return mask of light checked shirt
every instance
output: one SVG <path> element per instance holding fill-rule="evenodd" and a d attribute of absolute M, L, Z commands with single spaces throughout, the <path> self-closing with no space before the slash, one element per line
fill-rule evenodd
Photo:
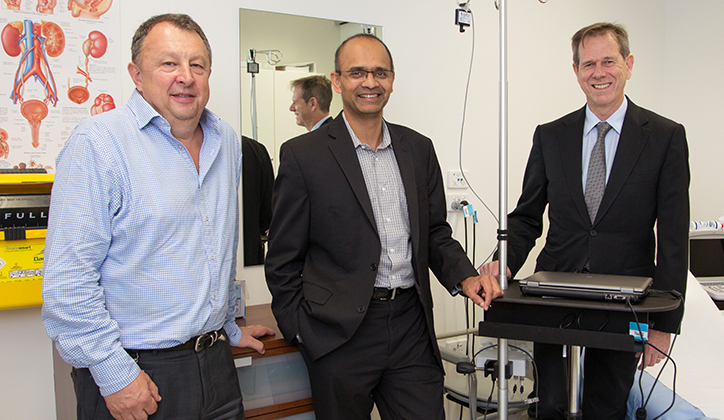
<path fill-rule="evenodd" d="M 412 265 L 412 247 L 409 216 L 404 187 L 386 123 L 382 123 L 383 141 L 374 152 L 369 145 L 361 143 L 347 121 L 346 116 L 342 113 L 346 126 L 354 144 L 372 206 L 381 246 L 381 252 L 375 287 L 389 288 L 408 288 L 414 286 L 415 281 Z"/>
<path fill-rule="evenodd" d="M 200 122 L 204 137 L 200 153 L 198 173 L 187 149 L 171 135 L 169 124 L 135 90 L 128 103 L 121 108 L 87 119 L 76 127 L 58 157 L 51 202 L 45 252 L 42 313 L 48 335 L 54 340 L 62 357 L 76 368 L 89 368 L 103 396 L 119 391 L 135 379 L 140 372 L 139 367 L 123 349 L 155 349 L 175 346 L 203 333 L 224 328 L 232 345 L 239 343 L 241 332 L 234 322 L 234 285 L 238 236 L 238 192 L 241 168 L 241 149 L 233 129 L 210 111 L 204 110 Z"/>

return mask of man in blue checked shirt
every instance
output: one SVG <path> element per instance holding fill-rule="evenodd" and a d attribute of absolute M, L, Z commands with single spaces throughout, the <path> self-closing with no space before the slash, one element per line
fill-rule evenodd
<path fill-rule="evenodd" d="M 203 31 L 189 16 L 168 14 L 152 17 L 138 28 L 132 42 L 132 61 L 127 67 L 137 89 L 124 107 L 87 119 L 76 128 L 58 157 L 46 245 L 43 320 L 62 357 L 74 367 L 72 373 L 78 402 L 78 419 L 179 419 L 244 419 L 243 406 L 230 346 L 251 347 L 263 354 L 263 344 L 254 338 L 274 332 L 258 325 L 241 331 L 234 321 L 234 281 L 239 228 L 237 203 L 241 166 L 241 149 L 233 129 L 204 107 L 208 103 L 211 50 Z"/>

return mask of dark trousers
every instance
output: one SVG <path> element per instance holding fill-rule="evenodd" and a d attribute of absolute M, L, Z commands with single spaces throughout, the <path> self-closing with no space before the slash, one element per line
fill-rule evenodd
<path fill-rule="evenodd" d="M 393 301 L 372 300 L 361 326 L 349 341 L 325 356 L 312 361 L 301 344 L 300 351 L 306 362 L 310 378 L 316 420 L 359 420 L 368 419 L 375 402 L 382 419 L 410 419 L 443 420 L 443 373 L 433 351 L 419 298 L 413 289 L 397 296 Z"/>
<path fill-rule="evenodd" d="M 228 341 L 217 341 L 214 345 L 197 353 L 193 350 L 183 350 L 164 352 L 139 352 L 137 363 L 149 376 L 157 386 L 162 399 L 158 404 L 158 411 L 148 419 L 158 420 L 175 419 L 206 419 L 210 420 L 225 419 L 244 420 L 242 400 L 237 375 Z M 77 420 L 109 420 L 113 419 L 97 386 L 88 369 L 74 369 L 70 372 L 73 379 L 77 401 Z"/>
<path fill-rule="evenodd" d="M 603 420 L 624 419 L 627 411 L 627 402 L 638 360 L 632 352 L 585 348 L 583 389 L 581 409 L 584 420 Z M 562 346 L 557 345 L 534 343 L 534 358 L 536 362 L 539 376 L 538 387 L 538 396 L 540 400 L 538 407 L 538 419 L 564 419 L 568 409 L 568 360 L 562 357 Z M 535 404 L 528 409 L 530 417 L 535 416 Z"/>

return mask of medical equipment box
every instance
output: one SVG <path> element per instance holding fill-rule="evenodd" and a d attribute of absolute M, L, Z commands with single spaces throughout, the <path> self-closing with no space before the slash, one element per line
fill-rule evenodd
<path fill-rule="evenodd" d="M 9 309 L 41 305 L 44 250 L 53 174 L 44 173 L 0 173 L 0 309 Z"/>

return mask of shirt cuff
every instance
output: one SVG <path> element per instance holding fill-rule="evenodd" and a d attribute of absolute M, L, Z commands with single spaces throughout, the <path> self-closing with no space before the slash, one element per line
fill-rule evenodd
<path fill-rule="evenodd" d="M 231 346 L 237 346 L 241 339 L 242 333 L 239 327 L 234 320 L 230 320 L 224 325 L 224 329 L 226 333 L 229 338 L 229 342 Z"/>
<path fill-rule="evenodd" d="M 451 290 L 451 294 L 452 296 L 456 296 L 461 293 L 462 293 L 462 288 L 461 283 L 459 283 Z"/>
<path fill-rule="evenodd" d="M 141 371 L 137 364 L 125 350 L 119 348 L 119 350 L 115 351 L 106 359 L 100 363 L 88 368 L 99 388 L 102 396 L 105 397 L 119 391 L 127 386 L 137 378 Z"/>

